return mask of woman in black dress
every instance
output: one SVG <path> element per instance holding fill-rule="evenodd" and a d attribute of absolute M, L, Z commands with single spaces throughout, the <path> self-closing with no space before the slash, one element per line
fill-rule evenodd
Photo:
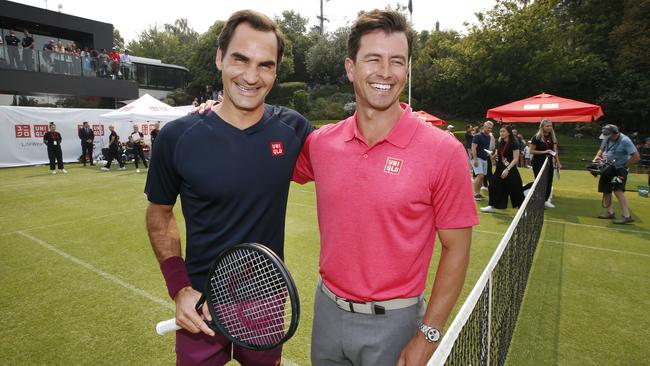
<path fill-rule="evenodd" d="M 504 126 L 499 129 L 500 138 L 496 144 L 496 148 L 494 153 L 496 162 L 496 167 L 489 185 L 489 205 L 480 209 L 483 212 L 494 212 L 498 209 L 506 209 L 509 197 L 513 208 L 520 207 L 524 200 L 522 184 L 522 180 L 517 168 L 518 162 L 521 156 L 520 147 L 516 138 L 513 134 L 511 126 Z"/>
<path fill-rule="evenodd" d="M 548 179 L 546 183 L 547 187 L 545 199 L 545 208 L 554 208 L 555 206 L 551 203 L 551 199 L 553 178 L 553 171 L 554 167 L 561 168 L 558 150 L 558 141 L 554 132 L 552 121 L 545 119 L 541 121 L 538 132 L 531 140 L 530 145 L 530 152 L 532 156 L 532 165 L 535 178 L 540 174 L 542 167 L 547 156 L 551 159 L 546 168 L 548 171 Z"/>

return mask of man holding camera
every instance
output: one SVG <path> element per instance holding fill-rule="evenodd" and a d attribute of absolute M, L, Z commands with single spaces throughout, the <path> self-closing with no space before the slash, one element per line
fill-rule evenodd
<path fill-rule="evenodd" d="M 603 205 L 608 211 L 598 216 L 598 218 L 605 219 L 612 219 L 614 224 L 626 224 L 634 221 L 631 216 L 627 199 L 625 196 L 625 188 L 629 167 L 636 163 L 640 158 L 639 153 L 629 137 L 621 133 L 616 125 L 608 124 L 602 128 L 602 133 L 600 137 L 602 141 L 600 148 L 596 154 L 593 162 L 601 162 L 605 164 L 611 164 L 610 168 L 604 169 L 601 173 L 598 187 L 598 191 L 603 193 Z M 623 217 L 619 219 L 615 219 L 612 197 L 612 192 L 615 194 L 621 205 Z"/>

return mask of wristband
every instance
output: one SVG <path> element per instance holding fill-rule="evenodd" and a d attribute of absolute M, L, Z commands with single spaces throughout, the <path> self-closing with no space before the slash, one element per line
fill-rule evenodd
<path fill-rule="evenodd" d="M 174 256 L 166 259 L 160 264 L 160 268 L 166 283 L 169 296 L 173 299 L 180 290 L 191 285 L 191 284 L 185 265 L 183 258 L 179 256 Z"/>

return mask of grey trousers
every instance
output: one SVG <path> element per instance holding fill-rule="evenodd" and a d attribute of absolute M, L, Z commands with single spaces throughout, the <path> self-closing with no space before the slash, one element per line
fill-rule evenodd
<path fill-rule="evenodd" d="M 319 366 L 342 365 L 371 366 L 395 366 L 402 350 L 414 336 L 418 333 L 417 324 L 424 314 L 425 307 L 423 301 L 413 306 L 402 309 L 388 311 L 382 315 L 372 315 L 349 312 L 341 309 L 321 291 L 320 286 L 317 286 L 315 297 L 311 352 L 311 360 L 313 365 Z"/>

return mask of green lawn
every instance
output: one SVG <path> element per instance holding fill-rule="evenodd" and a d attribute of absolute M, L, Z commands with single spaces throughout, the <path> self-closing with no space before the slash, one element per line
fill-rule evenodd
<path fill-rule="evenodd" d="M 68 165 L 69 174 L 51 176 L 44 166 L 0 170 L 0 287 L 3 292 L 0 302 L 4 323 L 0 330 L 0 360 L 7 365 L 166 365 L 173 364 L 174 337 L 158 337 L 153 330 L 156 322 L 173 316 L 173 304 L 167 297 L 165 287 L 146 235 L 144 213 L 147 203 L 142 193 L 145 176 L 133 171 L 102 173 L 93 168 Z M 650 321 L 647 316 L 650 302 L 650 201 L 628 192 L 636 223 L 621 228 L 593 218 L 600 210 L 600 198 L 595 192 L 596 180 L 584 171 L 565 171 L 556 187 L 556 209 L 546 211 L 546 221 L 510 355 L 511 365 L 534 365 L 643 364 L 650 348 Z M 285 364 L 308 365 L 314 287 L 316 282 L 319 244 L 316 218 L 314 185 L 292 185 L 287 216 L 286 241 L 286 261 L 299 287 L 302 309 L 301 325 L 294 338 L 285 345 Z M 481 224 L 474 233 L 470 267 L 462 298 L 466 297 L 487 262 L 514 214 L 514 209 L 499 215 L 481 214 Z M 642 184 L 647 177 L 631 174 L 630 188 Z M 437 246 L 429 278 L 433 278 L 439 254 Z M 533 178 L 529 170 L 522 171 L 525 182 Z"/>

